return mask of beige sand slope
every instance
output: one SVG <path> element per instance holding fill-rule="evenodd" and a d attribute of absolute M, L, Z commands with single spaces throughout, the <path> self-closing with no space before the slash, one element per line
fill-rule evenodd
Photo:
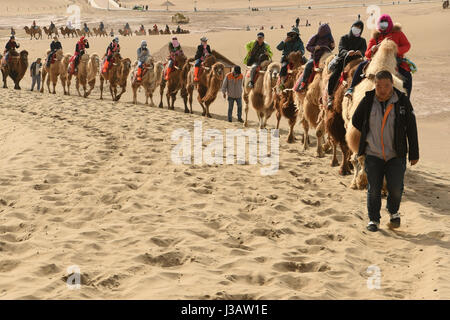
<path fill-rule="evenodd" d="M 0 89 L 0 278 L 0 298 L 75 299 L 131 298 L 144 299 L 227 299 L 234 298 L 267 299 L 385 299 L 446 299 L 450 298 L 449 277 L 450 184 L 447 74 L 450 70 L 450 43 L 441 41 L 440 32 L 449 24 L 448 15 L 429 4 L 388 8 L 403 23 L 414 46 L 411 56 L 421 70 L 414 77 L 413 102 L 418 116 L 421 162 L 407 171 L 404 199 L 401 209 L 402 227 L 395 232 L 386 228 L 388 217 L 383 208 L 381 233 L 366 233 L 365 192 L 349 190 L 350 177 L 340 178 L 336 168 L 329 167 L 330 155 L 318 160 L 312 150 L 302 151 L 299 143 L 287 145 L 284 130 L 280 142 L 280 169 L 276 175 L 262 177 L 259 165 L 175 165 L 169 156 L 176 142 L 171 140 L 172 131 L 182 128 L 192 131 L 195 120 L 203 120 L 203 129 L 241 128 L 238 124 L 225 122 L 226 102 L 219 97 L 213 106 L 214 119 L 203 119 L 198 115 L 199 105 L 194 106 L 196 115 L 181 113 L 182 101 L 176 100 L 176 112 L 132 104 L 129 93 L 118 103 L 98 100 L 98 87 L 89 99 L 62 96 L 60 87 L 56 96 L 25 91 L 30 85 L 28 74 L 21 85 L 25 90 Z M 213 30 L 207 33 L 215 49 L 238 63 L 242 60 L 244 43 L 254 37 L 254 32 L 222 31 L 219 27 L 237 27 L 265 25 L 278 25 L 286 21 L 286 11 L 259 12 L 246 19 L 247 13 L 201 13 L 189 27 L 197 33 L 179 37 L 186 46 L 196 46 L 200 34 L 210 26 Z M 129 19 L 133 27 L 144 21 L 146 25 L 169 22 L 170 13 L 147 16 L 137 13 L 106 12 L 100 17 L 87 11 L 85 20 L 96 24 L 101 18 L 116 28 Z M 310 13 L 311 22 L 330 20 L 337 35 L 345 33 L 358 12 L 354 9 L 329 9 Z M 18 34 L 21 45 L 30 52 L 30 60 L 43 56 L 49 41 L 30 41 L 22 34 Z M 82 288 L 70 291 L 66 286 L 67 268 L 76 264 L 81 270 Z M 367 287 L 369 266 L 380 268 L 381 289 L 371 290 Z M 134 57 L 136 47 L 143 37 L 121 39 L 124 56 Z M 92 52 L 103 52 L 110 39 L 91 39 Z M 154 53 L 170 39 L 165 37 L 147 38 Z M 30 17 L 13 15 L 1 22 L 6 25 L 14 21 L 19 25 L 30 23 Z M 285 29 L 265 32 L 273 47 L 283 36 Z M 65 15 L 48 10 L 38 17 L 46 22 L 54 16 L 62 21 Z M 62 44 L 67 51 L 73 49 L 75 40 L 65 39 Z M 301 28 L 305 41 L 316 29 Z M 0 33 L 6 40 L 7 30 L 2 29 Z M 291 14 L 294 19 L 300 11 Z"/>

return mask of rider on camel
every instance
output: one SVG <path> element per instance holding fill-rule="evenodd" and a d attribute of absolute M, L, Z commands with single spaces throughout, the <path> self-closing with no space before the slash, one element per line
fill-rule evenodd
<path fill-rule="evenodd" d="M 198 82 L 199 81 L 198 76 L 201 65 L 204 61 L 206 57 L 212 54 L 210 47 L 207 43 L 208 39 L 205 37 L 203 37 L 199 40 L 201 40 L 201 44 L 197 47 L 197 51 L 195 57 L 194 78 L 194 82 Z"/>
<path fill-rule="evenodd" d="M 137 82 L 142 80 L 141 75 L 142 77 L 142 66 L 147 60 L 149 56 L 150 58 L 150 52 L 147 46 L 147 42 L 144 40 L 141 41 L 141 46 L 137 49 L 137 53 L 138 67 L 136 77 Z"/>
<path fill-rule="evenodd" d="M 339 52 L 334 60 L 334 64 L 331 76 L 330 76 L 328 84 L 328 107 L 331 108 L 333 103 L 334 97 L 334 92 L 342 72 L 345 66 L 350 62 L 363 56 L 367 48 L 367 44 L 365 39 L 361 35 L 364 28 L 364 23 L 360 20 L 358 20 L 352 24 L 352 25 L 349 33 L 341 37 L 338 48 L 339 48 Z"/>
<path fill-rule="evenodd" d="M 56 52 L 56 51 L 60 49 L 62 50 L 62 45 L 57 36 L 54 36 L 53 40 L 50 45 L 50 52 L 47 58 L 47 62 L 45 66 L 50 67 L 51 61 L 53 56 Z"/>
<path fill-rule="evenodd" d="M 177 38 L 177 37 L 174 36 L 169 44 L 169 58 L 168 65 L 165 77 L 165 81 L 169 80 L 169 76 L 173 68 L 176 61 L 176 56 L 184 54 L 180 44 Z"/>
<path fill-rule="evenodd" d="M 266 56 L 270 59 L 272 58 L 273 54 L 270 47 L 268 43 L 264 41 L 264 33 L 260 31 L 257 35 L 257 40 L 250 41 L 246 46 L 247 54 L 245 58 L 244 57 L 244 62 L 247 66 L 251 66 L 250 77 L 250 81 L 248 85 L 249 88 L 253 88 L 254 83 L 253 82 L 256 70 L 262 61 L 260 61 L 261 56 Z"/>
<path fill-rule="evenodd" d="M 78 42 L 77 41 L 74 55 L 75 58 L 72 64 L 71 74 L 75 73 L 77 69 L 77 67 L 81 58 L 81 56 L 85 54 L 85 49 L 89 48 L 89 44 L 87 38 L 86 40 L 85 36 L 82 36 Z"/>
<path fill-rule="evenodd" d="M 10 36 L 10 39 L 5 46 L 5 52 L 4 50 L 5 56 L 5 62 L 8 62 L 8 59 L 10 51 L 15 50 L 15 49 L 20 47 L 20 46 L 17 42 L 16 44 L 15 38 L 14 36 Z"/>
<path fill-rule="evenodd" d="M 106 73 L 108 71 L 109 65 L 114 54 L 114 53 L 119 52 L 120 52 L 119 38 L 117 37 L 115 37 L 112 41 L 107 48 L 106 53 L 106 60 L 103 66 L 102 73 Z"/>
<path fill-rule="evenodd" d="M 378 30 L 374 32 L 373 36 L 370 40 L 365 55 L 368 60 L 361 62 L 354 74 L 350 88 L 346 91 L 345 96 L 352 98 L 354 87 L 361 82 L 363 78 L 361 76 L 365 67 L 377 50 L 381 42 L 386 38 L 390 39 L 396 43 L 398 47 L 397 58 L 398 71 L 404 78 L 404 87 L 407 91 L 408 98 L 410 97 L 412 86 L 412 79 L 409 65 L 404 60 L 404 54 L 409 51 L 411 45 L 404 33 L 401 30 L 401 26 L 394 24 L 390 16 L 386 14 L 380 16 L 378 23 Z"/>
<path fill-rule="evenodd" d="M 314 63 L 318 63 L 325 52 L 332 51 L 335 47 L 335 43 L 332 35 L 331 30 L 328 24 L 321 24 L 318 29 L 317 34 L 311 37 L 307 44 L 306 49 L 311 53 L 311 57 L 306 64 L 299 86 L 297 90 L 299 92 L 306 90 L 308 80 L 310 76 L 313 69 Z"/>
<path fill-rule="evenodd" d="M 298 28 L 293 27 L 291 31 L 287 33 L 287 38 L 279 43 L 277 47 L 278 50 L 282 51 L 282 55 L 281 62 L 282 66 L 280 72 L 280 89 L 284 89 L 284 84 L 287 77 L 287 71 L 289 63 L 288 57 L 291 52 L 296 52 L 300 51 L 303 55 L 305 51 L 303 42 L 300 37 Z"/>

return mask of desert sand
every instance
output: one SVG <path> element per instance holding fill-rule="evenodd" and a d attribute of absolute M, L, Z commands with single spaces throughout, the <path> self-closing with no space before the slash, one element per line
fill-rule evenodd
<path fill-rule="evenodd" d="M 99 100 L 98 84 L 90 97 L 64 96 L 59 83 L 56 95 L 29 91 L 31 81 L 28 72 L 21 83 L 22 90 L 6 89 L 0 91 L 0 299 L 450 299 L 449 239 L 450 221 L 450 153 L 450 99 L 448 93 L 448 75 L 450 71 L 450 43 L 445 35 L 450 29 L 450 10 L 443 11 L 440 2 L 410 3 L 402 0 L 400 5 L 385 5 L 380 8 L 401 24 L 413 47 L 407 55 L 420 69 L 413 77 L 412 101 L 418 121 L 421 159 L 416 167 L 408 166 L 401 209 L 402 225 L 398 230 L 387 229 L 388 216 L 383 203 L 381 231 L 375 234 L 367 233 L 366 192 L 349 189 L 351 177 L 340 177 L 337 168 L 330 167 L 331 157 L 315 158 L 314 146 L 304 152 L 299 141 L 293 144 L 286 143 L 286 119 L 282 120 L 279 172 L 265 177 L 260 172 L 261 165 L 175 165 L 169 156 L 177 142 L 171 140 L 171 132 L 182 127 L 192 132 L 195 121 L 202 121 L 203 129 L 212 128 L 221 130 L 242 128 L 238 122 L 226 123 L 227 103 L 220 95 L 212 106 L 213 119 L 201 118 L 198 102 L 194 104 L 194 115 L 184 114 L 182 99 L 178 97 L 175 110 L 151 108 L 143 104 L 144 96 L 142 90 L 137 97 L 141 104 L 133 105 L 130 84 L 120 102 L 113 104 L 108 94 L 103 102 Z M 257 31 L 263 24 L 267 40 L 275 51 L 274 60 L 279 60 L 281 54 L 275 48 L 286 32 L 297 16 L 310 21 L 311 27 L 299 27 L 304 43 L 316 32 L 319 22 L 330 22 L 336 42 L 346 32 L 359 13 L 364 21 L 368 18 L 364 6 L 313 8 L 328 2 L 310 1 L 313 9 L 294 8 L 299 1 L 251 1 L 251 7 L 261 7 L 260 11 L 250 12 L 246 1 L 199 1 L 197 13 L 186 12 L 192 22 L 181 27 L 191 29 L 191 34 L 178 36 L 182 45 L 193 47 L 205 33 L 212 47 L 242 67 L 246 42 L 254 38 Z M 8 6 L 8 11 L 1 11 L 0 38 L 5 44 L 12 24 L 22 49 L 29 50 L 29 62 L 45 56 L 50 40 L 29 40 L 22 29 L 34 19 L 42 26 L 54 21 L 59 26 L 67 20 L 66 5 L 74 3 L 81 6 L 81 20 L 92 28 L 102 20 L 115 31 L 128 21 L 134 30 L 142 23 L 149 29 L 154 23 L 171 26 L 170 17 L 177 10 L 192 10 L 192 1 L 173 0 L 176 5 L 169 12 L 157 11 L 141 12 L 93 9 L 84 1 L 48 1 L 45 7 L 32 0 L 0 1 L 0 7 Z M 147 39 L 152 53 L 167 45 L 170 36 L 166 36 L 120 38 L 123 56 L 134 59 L 140 40 Z M 66 287 L 67 268 L 74 265 L 81 269 L 82 289 L 70 290 Z M 103 54 L 111 38 L 90 38 L 90 53 Z M 368 289 L 369 266 L 380 268 L 381 289 Z M 76 40 L 60 38 L 65 52 L 73 53 Z M 330 6 L 357 5 L 360 1 L 333 1 Z M 250 108 L 250 128 L 257 127 L 255 111 Z M 151 1 L 121 1 L 126 5 L 155 3 Z M 276 118 L 272 115 L 268 128 L 274 128 Z M 295 135 L 300 140 L 302 132 L 297 124 Z M 371 31 L 366 29 L 362 35 L 369 40 Z"/>

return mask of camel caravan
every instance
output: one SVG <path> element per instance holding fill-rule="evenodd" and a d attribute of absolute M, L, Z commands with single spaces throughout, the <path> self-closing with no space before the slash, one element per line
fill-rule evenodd
<path fill-rule="evenodd" d="M 286 119 L 289 126 L 288 143 L 295 143 L 295 125 L 300 122 L 303 130 L 301 142 L 304 151 L 310 147 L 309 129 L 314 128 L 316 139 L 316 157 L 323 158 L 326 152 L 332 152 L 331 166 L 339 166 L 339 175 L 355 174 L 350 187 L 357 189 L 367 188 L 367 180 L 364 165 L 364 156 L 358 156 L 361 134 L 352 123 L 353 115 L 367 92 L 375 89 L 375 76 L 381 71 L 389 71 L 393 76 L 394 87 L 409 96 L 411 86 L 408 82 L 408 73 L 414 72 L 416 66 L 402 55 L 410 49 L 399 25 L 392 25 L 388 33 L 373 34 L 368 46 L 365 39 L 360 36 L 364 24 L 359 20 L 352 25 L 350 33 L 341 38 L 338 55 L 332 52 L 337 48 L 328 24 L 320 26 L 317 34 L 312 37 L 305 46 L 300 38 L 298 29 L 294 27 L 277 47 L 282 53 L 281 62 L 273 61 L 270 46 L 265 42 L 263 32 L 258 32 L 257 39 L 247 44 L 247 55 L 244 60 L 249 69 L 243 74 L 242 95 L 245 104 L 243 126 L 249 127 L 248 114 L 250 106 L 256 111 L 259 129 L 265 129 L 272 114 L 276 114 L 276 129 L 280 127 L 281 120 Z M 104 56 L 87 53 L 89 45 L 86 36 L 80 36 L 75 54 L 64 53 L 61 49 L 46 52 L 47 59 L 42 72 L 42 94 L 46 90 L 54 95 L 59 81 L 65 95 L 70 95 L 71 83 L 75 82 L 76 91 L 80 97 L 88 98 L 98 84 L 100 99 L 104 99 L 104 90 L 108 86 L 112 101 L 119 101 L 127 89 L 129 79 L 134 103 L 138 104 L 140 88 L 145 95 L 145 104 L 155 108 L 154 94 L 159 87 L 159 109 L 166 103 L 169 110 L 174 110 L 178 92 L 182 98 L 185 112 L 192 114 L 194 95 L 202 110 L 202 116 L 211 117 L 211 108 L 228 76 L 234 72 L 235 64 L 210 48 L 207 38 L 203 37 L 198 48 L 182 48 L 175 35 L 158 57 L 151 56 L 145 40 L 141 41 L 135 61 L 121 55 L 118 36 L 113 39 Z M 3 77 L 3 87 L 7 88 L 7 77 L 13 79 L 15 89 L 20 89 L 19 83 L 28 68 L 28 53 L 24 50 L 17 52 L 18 45 L 13 41 L 7 59 L 3 56 L 1 60 L 1 69 Z M 31 37 L 35 37 L 39 29 L 27 29 Z M 146 33 L 142 25 L 134 34 Z M 70 36 L 67 29 L 60 28 L 61 34 Z M 338 147 L 342 154 L 340 162 L 337 155 Z M 160 33 L 155 25 L 151 32 Z M 306 57 L 307 50 L 312 57 Z M 192 56 L 187 58 L 188 50 Z M 94 29 L 96 35 L 100 29 Z M 402 37 L 400 41 L 395 37 Z"/>

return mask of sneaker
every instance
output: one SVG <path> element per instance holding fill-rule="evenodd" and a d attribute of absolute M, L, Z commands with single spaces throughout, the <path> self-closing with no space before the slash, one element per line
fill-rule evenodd
<path fill-rule="evenodd" d="M 239 122 L 242 123 L 244 122 L 243 119 L 238 119 Z"/>
<path fill-rule="evenodd" d="M 367 226 L 366 229 L 372 232 L 374 232 L 378 231 L 379 223 L 379 222 L 374 221 L 370 221 Z"/>
<path fill-rule="evenodd" d="M 395 213 L 390 215 L 390 220 L 389 227 L 392 228 L 399 228 L 400 226 L 401 218 L 400 220 L 400 215 L 399 213 Z"/>
<path fill-rule="evenodd" d="M 352 98 L 353 95 L 353 91 L 354 89 L 350 87 L 345 93 L 345 97 L 350 98 Z"/>

